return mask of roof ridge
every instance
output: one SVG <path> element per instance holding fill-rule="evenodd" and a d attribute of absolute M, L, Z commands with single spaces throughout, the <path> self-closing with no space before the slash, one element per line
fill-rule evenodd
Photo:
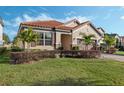
<path fill-rule="evenodd" d="M 20 23 L 27 23 L 40 22 L 47 22 L 52 21 L 56 22 L 54 21 L 61 23 L 62 23 L 62 22 L 55 20 L 34 20 L 36 21 L 31 21 L 25 22 L 27 21 L 23 22 Z"/>

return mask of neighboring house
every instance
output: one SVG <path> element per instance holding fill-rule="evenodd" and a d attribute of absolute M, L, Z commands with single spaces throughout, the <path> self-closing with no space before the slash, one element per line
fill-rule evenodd
<path fill-rule="evenodd" d="M 120 40 L 121 42 L 120 46 L 123 46 L 124 48 L 124 36 L 120 36 Z"/>
<path fill-rule="evenodd" d="M 105 30 L 103 28 L 99 27 L 100 28 L 97 28 L 100 33 L 102 36 L 102 40 L 100 40 L 100 43 L 104 43 L 103 40 L 104 40 Z"/>
<path fill-rule="evenodd" d="M 116 46 L 118 49 L 121 45 L 121 39 L 119 35 L 115 33 L 112 33 L 107 35 L 112 36 L 116 38 Z"/>
<path fill-rule="evenodd" d="M 82 38 L 82 34 L 81 36 L 80 33 L 85 33 L 87 35 L 93 34 L 96 37 L 91 39 L 95 40 L 94 41 L 94 43 L 100 45 L 101 40 L 102 42 L 103 36 L 103 32 L 99 30 L 89 21 L 81 23 L 77 20 L 76 19 L 69 21 L 65 23 L 59 22 L 54 20 L 44 21 L 36 21 L 28 22 L 24 22 L 20 24 L 19 31 L 26 29 L 29 27 L 32 27 L 33 31 L 39 33 L 40 35 L 40 40 L 39 38 L 38 42 L 34 43 L 32 42 L 30 46 L 31 46 L 32 49 L 37 49 L 50 50 L 59 49 L 57 48 L 62 47 L 66 50 L 70 50 L 72 47 L 76 46 L 79 46 L 80 49 L 84 49 L 84 47 L 85 43 L 84 45 Z M 90 49 L 92 47 L 91 45 Z M 20 46 L 22 46 L 21 44 Z"/>
<path fill-rule="evenodd" d="M 3 28 L 4 26 L 2 18 L 0 18 L 0 45 L 4 44 L 3 43 Z"/>

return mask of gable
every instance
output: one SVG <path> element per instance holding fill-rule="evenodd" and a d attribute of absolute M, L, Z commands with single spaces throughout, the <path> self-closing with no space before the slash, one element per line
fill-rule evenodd
<path fill-rule="evenodd" d="M 78 21 L 74 19 L 74 20 L 69 21 L 64 24 L 65 26 L 72 27 L 78 26 L 80 24 L 79 21 Z"/>
<path fill-rule="evenodd" d="M 102 28 L 97 28 L 101 35 L 104 36 L 105 32 Z"/>
<path fill-rule="evenodd" d="M 91 34 L 95 35 L 96 40 L 97 39 L 100 39 L 101 37 L 98 33 L 92 26 L 87 24 L 87 25 L 82 26 L 79 28 L 73 31 L 73 36 L 76 38 L 81 38 L 83 37 L 79 34 L 82 33 L 83 33 L 87 35 L 91 35 Z"/>

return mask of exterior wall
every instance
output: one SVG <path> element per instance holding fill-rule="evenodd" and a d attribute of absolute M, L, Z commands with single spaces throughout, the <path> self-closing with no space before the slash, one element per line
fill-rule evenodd
<path fill-rule="evenodd" d="M 120 45 L 121 40 L 119 36 L 117 34 L 115 37 L 118 41 L 117 43 L 116 41 L 116 46 L 119 47 Z"/>
<path fill-rule="evenodd" d="M 54 47 L 52 46 L 37 46 L 33 47 L 30 47 L 30 49 L 34 49 L 47 50 L 54 50 Z"/>
<path fill-rule="evenodd" d="M 121 41 L 120 39 L 121 43 L 121 46 L 124 46 L 124 37 L 121 37 Z"/>
<path fill-rule="evenodd" d="M 82 33 L 83 33 L 87 35 L 91 35 L 91 34 L 95 35 L 95 38 L 92 39 L 99 41 L 100 41 L 101 37 L 98 33 L 97 35 L 97 33 L 90 25 L 87 25 L 83 26 L 79 28 L 74 31 L 73 30 L 72 39 L 73 43 L 72 41 L 73 46 L 77 46 L 77 45 L 81 47 L 82 44 L 81 42 L 81 45 L 77 44 L 77 39 L 82 39 L 82 35 L 79 34 Z M 83 48 L 84 48 L 84 47 L 83 46 Z"/>
<path fill-rule="evenodd" d="M 0 44 L 4 43 L 3 42 L 3 27 L 0 23 Z"/>
<path fill-rule="evenodd" d="M 102 29 L 98 29 L 98 30 L 102 35 L 104 37 L 105 32 L 102 31 Z"/>

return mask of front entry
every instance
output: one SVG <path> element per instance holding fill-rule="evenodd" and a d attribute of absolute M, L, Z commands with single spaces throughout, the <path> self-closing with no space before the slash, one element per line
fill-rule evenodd
<path fill-rule="evenodd" d="M 63 34 L 61 34 L 61 43 L 64 50 L 71 50 L 72 39 L 71 35 Z"/>

